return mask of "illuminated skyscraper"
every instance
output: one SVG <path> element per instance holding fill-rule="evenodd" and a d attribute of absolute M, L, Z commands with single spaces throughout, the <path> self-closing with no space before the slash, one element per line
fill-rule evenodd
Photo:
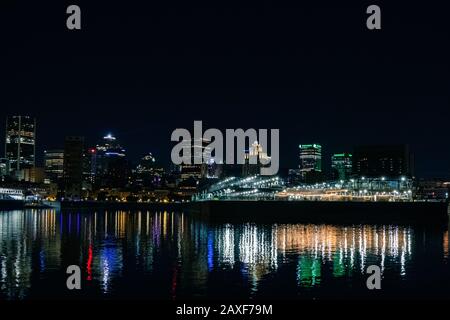
<path fill-rule="evenodd" d="M 301 177 L 304 182 L 316 182 L 321 179 L 322 171 L 322 146 L 319 144 L 301 144 L 299 146 L 300 152 L 299 156 L 300 162 L 299 168 Z"/>
<path fill-rule="evenodd" d="M 180 174 L 181 180 L 186 180 L 192 178 L 199 180 L 207 177 L 208 169 L 208 164 L 203 162 L 203 154 L 209 153 L 210 155 L 210 151 L 208 148 L 210 141 L 205 139 L 194 139 L 182 142 L 188 147 L 191 148 L 191 164 L 181 164 L 180 169 Z"/>
<path fill-rule="evenodd" d="M 96 179 L 100 186 L 107 187 L 123 187 L 127 184 L 129 173 L 128 162 L 126 158 L 125 149 L 121 146 L 116 137 L 111 134 L 107 134 L 102 140 L 101 143 L 96 146 Z"/>
<path fill-rule="evenodd" d="M 135 170 L 135 178 L 134 182 L 146 187 L 156 187 L 162 185 L 162 179 L 164 175 L 164 171 L 163 167 L 161 167 L 152 153 L 148 153 L 143 157 L 141 159 Z"/>
<path fill-rule="evenodd" d="M 36 121 L 34 118 L 27 116 L 8 116 L 6 123 L 5 148 L 5 157 L 9 160 L 11 172 L 12 171 L 35 167 L 35 151 L 36 129 Z"/>
<path fill-rule="evenodd" d="M 336 153 L 338 154 L 333 154 L 331 159 L 332 173 L 332 178 L 335 180 L 347 180 L 349 179 L 352 172 L 352 154 L 346 153 Z"/>
<path fill-rule="evenodd" d="M 247 176 L 260 174 L 261 167 L 263 167 L 263 164 L 269 164 L 271 158 L 263 150 L 262 146 L 256 140 L 250 147 L 248 152 L 245 153 L 244 163 L 243 168 L 243 177 Z"/>
<path fill-rule="evenodd" d="M 87 149 L 86 149 L 83 155 L 83 180 L 92 186 L 93 185 L 94 185 L 96 181 L 97 167 L 97 152 L 96 148 L 89 148 Z"/>
<path fill-rule="evenodd" d="M 47 177 L 50 181 L 55 183 L 59 181 L 63 177 L 64 165 L 64 150 L 45 150 L 44 153 L 44 157 L 45 173 Z"/>

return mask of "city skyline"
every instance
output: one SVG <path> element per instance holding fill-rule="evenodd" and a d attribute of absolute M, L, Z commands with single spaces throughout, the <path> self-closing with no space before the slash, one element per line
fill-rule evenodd
<path fill-rule="evenodd" d="M 4 83 L 1 103 L 4 114 L 29 114 L 38 117 L 38 154 L 42 154 L 44 144 L 49 148 L 61 148 L 65 136 L 82 135 L 95 144 L 97 137 L 112 132 L 122 139 L 130 156 L 137 160 L 145 152 L 152 152 L 168 163 L 170 133 L 176 128 L 187 128 L 195 120 L 202 120 L 208 128 L 280 128 L 281 167 L 296 167 L 297 144 L 315 142 L 323 144 L 326 163 L 332 153 L 346 151 L 355 145 L 408 143 L 416 154 L 417 171 L 420 176 L 437 177 L 449 176 L 450 150 L 447 131 L 449 114 L 448 101 L 448 45 L 444 13 L 433 8 L 413 5 L 406 7 L 393 3 L 385 4 L 383 19 L 386 27 L 376 32 L 368 31 L 365 25 L 366 7 L 355 4 L 321 6 L 310 4 L 277 4 L 269 2 L 238 11 L 217 7 L 212 3 L 172 8 L 167 4 L 142 4 L 124 8 L 111 6 L 107 9 L 96 3 L 83 4 L 84 28 L 77 33 L 68 31 L 64 22 L 65 4 L 19 4 L 6 8 L 4 21 L 16 30 L 4 38 L 6 49 L 0 56 L 5 63 L 3 73 L 8 80 Z M 4 121 L 0 121 L 0 139 L 4 141 Z"/>
<path fill-rule="evenodd" d="M 342 148 L 337 148 L 335 152 L 324 148 L 324 153 L 322 150 L 323 143 L 315 143 L 305 144 L 299 144 L 297 153 L 290 156 L 297 157 L 297 164 L 291 167 L 279 167 L 283 172 L 287 173 L 286 170 L 299 169 L 299 174 L 304 176 L 306 172 L 312 170 L 321 173 L 321 179 L 336 179 L 334 170 L 335 170 L 333 163 L 335 156 L 346 154 L 353 155 L 353 153 L 357 153 L 362 149 L 371 148 L 375 150 L 365 152 L 372 152 L 373 155 L 379 154 L 381 156 L 385 152 L 384 148 L 394 149 L 399 146 L 405 149 L 408 155 L 407 158 L 411 158 L 411 168 L 405 169 L 406 175 L 417 176 L 419 178 L 447 178 L 450 174 L 450 169 L 448 175 L 435 176 L 431 176 L 427 173 L 417 174 L 415 170 L 416 164 L 415 160 L 416 154 L 410 149 L 408 144 L 367 144 L 351 146 L 346 149 Z M 84 141 L 83 146 L 84 151 L 88 152 L 92 150 L 100 148 L 102 143 L 109 140 L 115 143 L 125 158 L 125 152 L 127 155 L 127 159 L 133 167 L 140 162 L 144 156 L 152 153 L 158 164 L 166 170 L 170 170 L 173 165 L 170 159 L 166 162 L 163 160 L 168 157 L 164 154 L 156 154 L 155 152 L 143 150 L 139 155 L 131 154 L 119 145 L 124 140 L 109 131 L 105 134 L 100 134 L 95 141 Z M 39 141 L 38 135 L 34 131 L 33 136 L 33 149 L 42 150 L 42 154 L 39 150 L 33 157 L 35 164 L 30 167 L 45 167 L 46 161 L 46 152 L 54 150 L 64 150 L 64 139 L 71 136 L 62 137 L 62 147 L 49 148 L 45 146 L 40 146 L 39 143 L 34 144 L 35 140 Z M 302 152 L 305 152 L 306 158 L 308 158 L 308 148 L 316 149 L 316 145 L 319 150 L 317 154 L 318 164 L 312 163 L 307 165 L 302 158 Z M 33 129 L 40 128 L 36 123 L 36 119 L 28 115 L 13 115 L 6 118 L 18 118 L 31 119 L 33 122 Z M 6 157 L 6 147 L 7 141 L 5 132 L 5 138 L 3 141 L 5 153 L 0 158 Z M 249 149 L 251 149 L 252 142 L 247 141 Z M 282 161 L 285 163 L 293 163 L 292 159 L 288 159 L 291 161 Z M 12 170 L 17 168 L 11 166 L 11 161 L 9 165 Z M 360 172 L 353 168 L 352 173 Z M 170 145 L 171 147 L 175 144 L 171 141 Z M 405 175 L 400 171 L 399 176 Z M 85 135 L 79 136 L 85 139 Z M 301 150 L 306 147 L 305 151 Z"/>
<path fill-rule="evenodd" d="M 447 7 L 443 3 L 308 1 L 153 1 L 118 2 L 104 1 L 26 1 L 0 0 L 1 43 L 0 68 L 0 305 L 10 302 L 16 314 L 23 302 L 46 306 L 45 315 L 53 313 L 52 299 L 89 315 L 91 303 L 99 302 L 102 315 L 117 308 L 130 315 L 141 302 L 147 313 L 179 318 L 282 317 L 307 311 L 336 313 L 363 316 L 354 306 L 363 306 L 365 313 L 384 302 L 401 306 L 395 309 L 404 317 L 411 310 L 404 301 L 450 301 L 450 141 L 448 132 L 450 115 L 450 49 Z"/>

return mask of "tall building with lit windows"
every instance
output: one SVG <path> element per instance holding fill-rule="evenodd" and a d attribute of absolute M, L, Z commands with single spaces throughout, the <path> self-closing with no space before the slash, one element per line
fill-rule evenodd
<path fill-rule="evenodd" d="M 208 146 L 211 141 L 201 138 L 203 139 L 195 139 L 184 141 L 185 147 L 191 149 L 191 163 L 184 163 L 180 165 L 180 176 L 181 180 L 195 179 L 199 180 L 207 177 L 208 169 L 208 164 L 203 162 L 203 154 L 209 153 L 211 152 Z"/>
<path fill-rule="evenodd" d="M 261 167 L 263 167 L 263 163 L 266 164 L 270 163 L 271 158 L 267 154 L 263 149 L 261 145 L 256 140 L 250 147 L 248 151 L 245 152 L 244 159 L 243 171 L 242 176 L 245 177 L 260 174 Z"/>
<path fill-rule="evenodd" d="M 331 159 L 332 175 L 333 180 L 348 180 L 350 177 L 352 173 L 352 154 L 348 153 L 335 153 L 337 154 L 333 154 Z"/>
<path fill-rule="evenodd" d="M 121 145 L 116 137 L 109 133 L 108 135 L 104 136 L 100 143 L 96 146 L 95 151 L 94 150 L 96 171 L 95 176 L 97 183 L 100 187 L 113 187 L 111 188 L 124 187 L 128 182 L 129 170 L 128 161 L 126 157 L 126 150 Z"/>
<path fill-rule="evenodd" d="M 299 157 L 300 163 L 299 168 L 301 177 L 304 182 L 316 182 L 322 179 L 322 146 L 319 144 L 299 144 Z"/>
<path fill-rule="evenodd" d="M 29 116 L 8 116 L 6 122 L 5 147 L 5 158 L 9 160 L 9 166 L 11 171 L 16 171 L 35 167 L 35 153 L 36 131 L 36 119 Z"/>
<path fill-rule="evenodd" d="M 51 182 L 55 183 L 59 181 L 63 178 L 64 164 L 64 151 L 62 148 L 61 150 L 57 149 L 51 150 L 44 150 L 44 158 L 45 172 L 46 176 Z"/>
<path fill-rule="evenodd" d="M 151 153 L 147 153 L 144 157 L 142 157 L 139 163 L 134 170 L 134 174 L 135 178 L 133 180 L 134 182 L 143 187 L 158 187 L 162 185 L 162 180 L 165 172 L 163 167 L 157 161 L 155 156 Z"/>
<path fill-rule="evenodd" d="M 353 172 L 356 176 L 379 177 L 383 176 L 390 177 L 402 177 L 400 176 L 410 177 L 414 177 L 414 158 L 412 153 L 411 153 L 408 145 L 372 145 L 370 146 L 359 146 L 355 148 L 353 159 Z"/>

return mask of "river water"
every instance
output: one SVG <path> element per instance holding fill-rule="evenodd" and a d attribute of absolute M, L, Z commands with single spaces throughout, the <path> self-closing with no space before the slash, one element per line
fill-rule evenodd
<path fill-rule="evenodd" d="M 450 298 L 450 279 L 448 226 L 392 225 L 263 224 L 210 224 L 178 212 L 122 211 L 84 211 L 20 210 L 0 212 L 0 300 L 35 299 L 143 299 L 159 300 L 194 299 L 255 299 L 262 298 L 291 299 L 446 298 Z M 368 290 L 366 285 L 367 269 L 371 265 L 378 265 L 382 271 L 381 290 Z M 78 265 L 81 270 L 81 290 L 68 290 L 66 286 L 68 265 Z"/>

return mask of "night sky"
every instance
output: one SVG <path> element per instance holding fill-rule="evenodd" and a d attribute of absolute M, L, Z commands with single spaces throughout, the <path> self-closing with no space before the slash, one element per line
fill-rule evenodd
<path fill-rule="evenodd" d="M 121 140 L 133 160 L 150 151 L 164 162 L 169 163 L 171 149 L 170 134 L 176 127 L 192 129 L 194 120 L 203 120 L 204 128 L 280 128 L 281 167 L 298 167 L 298 143 L 322 143 L 326 166 L 331 152 L 351 151 L 354 145 L 364 144 L 409 143 L 416 156 L 416 175 L 426 177 L 450 177 L 449 103 L 450 69 L 448 10 L 439 3 L 403 1 L 351 1 L 306 2 L 260 1 L 170 1 L 124 1 L 120 4 L 109 1 L 31 1 L 1 0 L 0 99 L 0 138 L 3 149 L 5 118 L 7 114 L 31 114 L 38 119 L 38 159 L 45 148 L 62 148 L 65 135 L 83 135 L 92 146 L 105 134 L 111 132 Z M 69 31 L 66 27 L 66 7 L 77 3 L 82 9 L 82 31 Z M 379 4 L 382 11 L 382 30 L 371 31 L 366 28 L 366 7 L 371 4 Z"/>

